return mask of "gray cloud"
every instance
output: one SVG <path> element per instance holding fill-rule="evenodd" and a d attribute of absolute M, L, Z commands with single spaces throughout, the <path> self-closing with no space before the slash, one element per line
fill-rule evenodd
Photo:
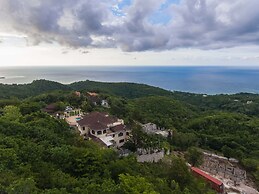
<path fill-rule="evenodd" d="M 259 1 L 255 0 L 251 0 L 247 1 L 243 0 L 238 0 L 234 1 L 230 0 L 221 1 L 213 0 L 204 0 L 190 1 L 186 0 L 180 5 L 172 7 L 172 11 L 176 11 L 176 18 L 172 26 L 174 29 L 168 46 L 169 48 L 180 47 L 196 47 L 204 49 L 214 49 L 237 46 L 248 44 L 258 44 L 259 11 L 255 8 L 259 6 Z"/>
<path fill-rule="evenodd" d="M 41 42 L 57 42 L 65 46 L 76 47 L 96 48 L 119 47 L 125 51 L 168 50 L 187 47 L 205 49 L 216 49 L 246 45 L 258 45 L 259 41 L 259 13 L 257 9 L 259 6 L 259 0 L 226 0 L 222 1 L 214 0 L 181 0 L 179 5 L 173 4 L 162 11 L 166 13 L 170 14 L 172 18 L 169 22 L 153 23 L 150 19 L 155 12 L 160 9 L 165 0 L 133 0 L 132 4 L 118 11 L 124 14 L 113 14 L 112 9 L 118 2 L 118 0 L 105 0 L 101 1 L 91 0 L 61 0 L 57 1 L 51 0 L 0 0 L 0 29 L 10 29 L 26 34 L 29 44 L 38 44 Z"/>

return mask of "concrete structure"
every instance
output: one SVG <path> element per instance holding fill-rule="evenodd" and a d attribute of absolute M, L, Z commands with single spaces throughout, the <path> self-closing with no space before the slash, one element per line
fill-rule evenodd
<path fill-rule="evenodd" d="M 163 128 L 157 127 L 157 125 L 153 123 L 148 123 L 146 124 L 142 124 L 142 130 L 148 134 L 154 134 L 161 135 L 165 137 L 168 137 L 169 134 L 168 131 Z"/>
<path fill-rule="evenodd" d="M 72 107 L 68 106 L 67 106 L 64 112 L 65 119 L 66 118 L 74 116 L 78 116 L 78 117 L 82 115 L 81 109 L 73 109 Z"/>
<path fill-rule="evenodd" d="M 144 149 L 138 148 L 137 153 L 137 162 L 144 163 L 144 162 L 155 163 L 159 162 L 160 160 L 164 158 L 165 155 L 164 150 L 157 150 L 159 149 L 154 150 L 148 149 Z"/>
<path fill-rule="evenodd" d="M 109 108 L 109 104 L 107 100 L 102 100 L 101 102 L 101 106 L 106 107 L 104 108 Z"/>
<path fill-rule="evenodd" d="M 111 136 L 106 136 L 98 138 L 102 141 L 105 146 L 109 148 L 109 147 L 113 147 L 115 142 L 114 141 L 113 137 Z"/>
<path fill-rule="evenodd" d="M 218 175 L 222 177 L 227 178 L 234 181 L 236 184 L 240 184 L 241 182 L 245 182 L 247 177 L 246 176 L 246 171 L 239 168 L 238 164 L 238 160 L 232 158 L 228 159 L 228 158 L 205 152 L 203 152 L 204 156 L 204 161 L 201 167 L 204 170 L 214 175 Z"/>
<path fill-rule="evenodd" d="M 128 138 L 129 132 L 124 124 L 124 121 L 115 117 L 111 116 L 107 113 L 96 112 L 92 112 L 84 116 L 81 120 L 77 122 L 78 124 L 78 128 L 81 134 L 82 135 L 86 138 L 96 137 L 97 138 L 103 142 L 107 147 L 120 147 L 125 143 Z"/>
<path fill-rule="evenodd" d="M 82 119 L 82 116 L 79 116 L 75 115 L 77 116 L 73 116 L 67 117 L 65 119 L 67 123 L 68 123 L 70 127 L 73 127 L 78 128 L 78 123 L 77 122 Z"/>

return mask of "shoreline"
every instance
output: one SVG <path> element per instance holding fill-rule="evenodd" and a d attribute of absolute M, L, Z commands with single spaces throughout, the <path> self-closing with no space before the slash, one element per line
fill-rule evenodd
<path fill-rule="evenodd" d="M 133 82 L 122 81 L 114 82 L 111 81 L 87 80 L 76 81 L 68 83 L 65 83 L 58 81 L 47 79 L 36 79 L 34 80 L 29 82 L 23 83 L 0 83 L 2 85 L 10 86 L 14 84 L 20 86 L 25 85 L 29 85 L 36 81 L 46 81 L 53 82 L 67 86 L 71 85 L 75 83 L 82 82 L 93 82 L 103 84 L 130 84 L 141 85 L 145 85 L 149 87 L 158 88 L 164 90 L 168 92 L 175 93 L 183 93 L 195 95 L 203 95 L 204 99 L 205 98 L 209 96 L 227 95 L 246 94 L 255 95 L 259 95 L 259 92 L 244 91 L 234 92 L 210 93 L 197 92 L 193 92 L 181 90 L 172 90 L 149 84 Z M 0 79 L 1 81 L 1 76 Z"/>

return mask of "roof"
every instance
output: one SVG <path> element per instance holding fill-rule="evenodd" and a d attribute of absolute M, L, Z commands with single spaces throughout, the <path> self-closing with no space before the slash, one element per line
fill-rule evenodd
<path fill-rule="evenodd" d="M 113 137 L 109 136 L 104 136 L 106 137 L 100 137 L 100 139 L 107 147 L 113 145 L 113 141 L 114 141 Z"/>
<path fill-rule="evenodd" d="M 125 129 L 125 125 L 120 124 L 120 125 L 115 126 L 110 128 L 111 131 L 114 132 L 124 131 Z"/>
<path fill-rule="evenodd" d="M 115 117 L 111 116 L 106 113 L 102 112 L 91 112 L 85 116 L 77 123 L 81 126 L 87 126 L 91 129 L 94 130 L 98 130 L 105 129 L 109 126 L 108 125 L 113 123 L 117 121 L 118 119 Z"/>
<path fill-rule="evenodd" d="M 106 145 L 103 141 L 96 137 L 90 134 L 89 133 L 89 137 L 95 142 L 99 145 L 103 147 L 106 147 Z"/>
<path fill-rule="evenodd" d="M 100 95 L 94 92 L 88 92 L 86 93 L 90 96 L 97 96 Z"/>
<path fill-rule="evenodd" d="M 43 110 L 43 111 L 48 113 L 52 113 L 56 112 L 57 108 L 57 105 L 53 104 L 50 104 L 46 106 Z"/>
<path fill-rule="evenodd" d="M 73 108 L 69 106 L 68 105 L 65 109 L 65 111 L 73 111 Z"/>
<path fill-rule="evenodd" d="M 194 167 L 191 167 L 191 170 L 203 177 L 220 186 L 221 185 L 223 184 L 221 181 L 211 176 L 198 168 Z"/>
<path fill-rule="evenodd" d="M 81 93 L 77 91 L 75 91 L 74 94 L 79 97 L 81 96 Z"/>

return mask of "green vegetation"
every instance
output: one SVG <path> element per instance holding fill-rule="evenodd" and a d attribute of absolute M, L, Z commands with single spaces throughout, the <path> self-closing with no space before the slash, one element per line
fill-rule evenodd
<path fill-rule="evenodd" d="M 194 147 L 190 147 L 187 151 L 186 156 L 185 156 L 188 162 L 193 166 L 198 166 L 202 164 L 202 152 L 198 150 L 198 149 Z"/>
<path fill-rule="evenodd" d="M 191 176 L 183 160 L 176 157 L 171 157 L 162 162 L 155 164 L 139 164 L 133 156 L 121 158 L 111 150 L 103 150 L 93 143 L 88 141 L 84 141 L 62 121 L 54 119 L 41 111 L 46 105 L 55 104 L 58 110 L 62 110 L 68 105 L 87 111 L 105 111 L 124 119 L 133 130 L 133 139 L 127 143 L 126 147 L 134 151 L 137 147 L 148 148 L 146 147 L 172 149 L 186 152 L 185 158 L 193 165 L 199 165 L 201 161 L 199 147 L 229 157 L 236 157 L 259 185 L 259 95 L 243 93 L 231 95 L 215 95 L 215 96 L 177 92 L 170 92 L 162 89 L 140 84 L 124 83 L 103 83 L 88 81 L 74 83 L 69 85 L 65 85 L 50 81 L 40 80 L 30 84 L 20 85 L 0 85 L 0 191 L 11 193 L 161 193 L 207 193 L 211 192 L 205 184 Z M 139 130 L 138 123 L 152 122 L 160 126 L 171 130 L 168 139 L 155 135 L 148 135 Z M 99 106 L 94 106 L 85 96 L 77 97 L 73 91 L 80 91 L 83 95 L 88 91 L 95 91 L 107 100 L 112 108 L 106 109 Z"/>
<path fill-rule="evenodd" d="M 0 191 L 11 193 L 87 193 L 91 194 L 96 193 L 116 193 L 120 194 L 135 193 L 182 193 L 182 191 L 194 191 L 191 193 L 204 193 L 209 192 L 209 189 L 201 184 L 190 175 L 184 162 L 178 160 L 171 165 L 162 162 L 157 164 L 143 164 L 137 163 L 135 157 L 120 158 L 113 150 L 105 149 L 101 149 L 93 143 L 88 141 L 84 141 L 74 130 L 69 128 L 65 122 L 61 120 L 57 120 L 44 113 L 38 112 L 26 112 L 22 115 L 19 108 L 14 106 L 5 106 L 3 115 L 0 120 Z M 178 173 L 178 169 L 184 170 L 184 173 Z M 21 103 L 20 107 L 25 107 L 26 104 Z M 154 169 L 160 169 L 158 172 Z M 178 165 L 178 168 L 173 165 Z M 175 173 L 179 174 L 176 177 Z"/>
<path fill-rule="evenodd" d="M 126 83 L 106 83 L 90 81 L 84 81 L 73 83 L 69 85 L 64 85 L 56 82 L 44 80 L 36 80 L 29 84 L 16 84 L 10 85 L 0 84 L 0 98 L 3 99 L 3 98 L 7 99 L 11 97 L 25 98 L 34 96 L 48 92 L 58 90 L 66 91 L 70 90 L 91 91 L 96 91 L 96 92 L 100 91 L 106 93 L 128 98 L 134 98 L 147 96 L 160 95 L 166 96 L 171 95 L 171 92 L 158 88 L 142 84 Z"/>
<path fill-rule="evenodd" d="M 183 123 L 188 121 L 190 118 L 194 117 L 195 114 L 192 109 L 193 107 L 190 106 L 177 100 L 175 100 L 169 97 L 157 96 L 153 96 L 151 97 L 145 97 L 136 99 L 129 101 L 129 105 L 128 106 L 132 115 L 130 116 L 134 119 L 143 123 L 152 122 L 157 124 L 162 127 L 169 128 L 181 128 Z"/>
<path fill-rule="evenodd" d="M 85 91 L 83 90 L 91 91 L 99 91 L 118 96 L 126 98 L 137 98 L 142 97 L 159 95 L 162 96 L 170 96 L 171 92 L 164 90 L 160 88 L 149 86 L 144 84 L 126 83 L 110 83 L 98 82 L 90 81 L 86 80 L 88 81 L 83 81 L 70 84 L 69 86 L 75 90 Z"/>
<path fill-rule="evenodd" d="M 44 80 L 36 80 L 38 81 L 34 81 L 30 84 L 14 84 L 10 85 L 0 84 L 0 99 L 9 99 L 10 97 L 25 98 L 34 96 L 48 92 L 58 90 L 68 90 L 70 89 L 68 86 L 55 82 Z"/>

